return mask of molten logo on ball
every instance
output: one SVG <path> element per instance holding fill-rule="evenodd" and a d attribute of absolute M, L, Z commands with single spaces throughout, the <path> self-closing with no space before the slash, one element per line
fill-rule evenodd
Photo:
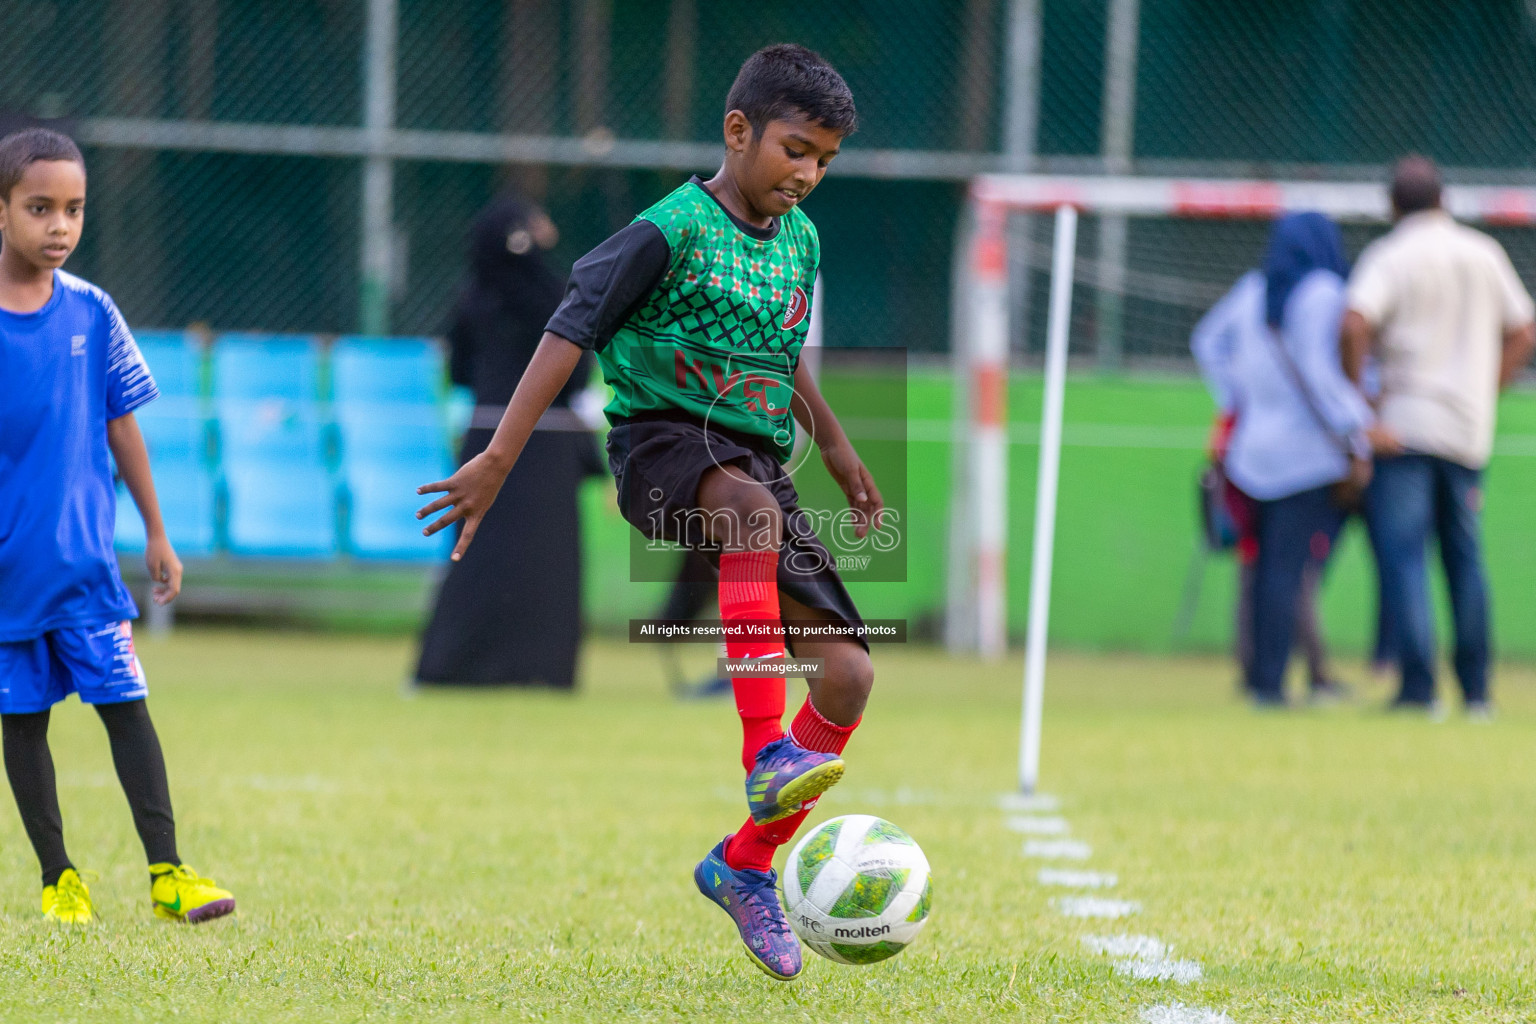
<path fill-rule="evenodd" d="M 871 964 L 892 957 L 916 938 L 929 916 L 932 894 L 929 866 L 920 848 L 906 832 L 891 823 L 870 815 L 850 815 L 830 820 L 805 836 L 791 853 L 785 870 L 784 898 L 792 929 L 815 953 L 844 964 Z"/>

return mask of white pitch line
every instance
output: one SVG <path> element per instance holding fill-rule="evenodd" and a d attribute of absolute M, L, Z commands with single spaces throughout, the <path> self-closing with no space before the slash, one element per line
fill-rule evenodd
<path fill-rule="evenodd" d="M 1132 901 L 1109 899 L 1099 897 L 1083 896 L 1081 897 L 1062 897 L 1054 901 L 1057 908 L 1067 917 L 1115 919 L 1138 913 L 1142 907 L 1139 903 Z"/>
<path fill-rule="evenodd" d="M 1040 884 L 1089 889 L 1105 889 L 1114 887 L 1118 881 L 1117 875 L 1111 873 L 1053 868 L 1043 868 L 1038 871 L 1037 879 Z"/>
<path fill-rule="evenodd" d="M 1170 981 L 1181 984 L 1187 984 L 1199 980 L 1203 973 L 1201 964 L 1197 961 L 1185 959 L 1154 959 L 1130 958 L 1115 961 L 1114 968 L 1116 973 L 1142 981 Z"/>
<path fill-rule="evenodd" d="M 1068 822 L 1062 817 L 1014 816 L 1006 819 L 1005 824 L 1010 830 L 1027 835 L 1066 835 L 1069 830 Z"/>
<path fill-rule="evenodd" d="M 1092 850 L 1088 843 L 1072 839 L 1032 839 L 1024 841 L 1023 856 L 1041 859 L 1086 860 L 1091 856 Z"/>
<path fill-rule="evenodd" d="M 1171 981 L 1182 985 L 1198 981 L 1203 975 L 1202 965 L 1194 960 L 1169 958 L 1169 946 L 1154 937 L 1139 935 L 1101 936 L 1083 936 L 1084 945 L 1098 953 L 1117 957 L 1113 965 L 1117 974 L 1144 981 Z M 1136 902 L 1081 895 L 1051 901 L 1067 917 L 1115 919 L 1139 913 L 1141 906 Z M 1226 1014 L 1177 1002 L 1141 1010 L 1143 1024 L 1234 1024 Z M 1086 889 L 1108 889 L 1118 884 L 1118 878 L 1114 873 L 1042 867 L 1036 876 L 1040 884 Z M 1023 855 L 1036 858 L 1085 860 L 1092 854 L 1089 844 L 1066 838 L 1046 840 L 1032 839 L 1025 842 Z M 1013 831 L 1035 836 L 1065 836 L 1070 829 L 1065 817 L 1025 814 L 1008 817 L 1005 824 Z M 1003 810 L 1045 812 L 1056 810 L 1060 804 L 1053 797 L 1004 794 L 997 801 Z"/>
<path fill-rule="evenodd" d="M 1168 945 L 1153 936 L 1130 934 L 1121 934 L 1112 936 L 1086 935 L 1081 937 L 1081 944 L 1093 953 L 1118 957 L 1129 957 L 1153 960 L 1165 958 L 1170 951 Z"/>
<path fill-rule="evenodd" d="M 1170 946 L 1151 936 L 1122 934 L 1114 936 L 1086 935 L 1081 940 L 1083 945 L 1094 952 L 1119 958 L 1113 963 L 1116 973 L 1139 980 L 1171 981 L 1184 984 L 1199 980 L 1204 972 L 1199 961 L 1170 958 Z"/>
<path fill-rule="evenodd" d="M 1223 1012 L 1201 1007 L 1189 1006 L 1180 1002 L 1175 1002 L 1151 1007 L 1143 1008 L 1139 1015 L 1143 1024 L 1234 1024 L 1233 1019 Z"/>
<path fill-rule="evenodd" d="M 1045 794 L 1004 793 L 999 795 L 997 802 L 999 809 L 1006 811 L 1032 813 L 1042 812 L 1047 813 L 1058 811 L 1060 807 L 1060 800 L 1053 795 Z"/>

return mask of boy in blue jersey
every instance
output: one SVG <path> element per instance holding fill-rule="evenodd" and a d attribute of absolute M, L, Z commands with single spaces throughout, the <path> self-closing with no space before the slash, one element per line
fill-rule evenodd
<path fill-rule="evenodd" d="M 138 612 L 120 578 L 113 550 L 115 492 L 108 459 L 109 450 L 146 524 L 147 560 L 157 603 L 168 603 L 180 590 L 182 568 L 165 534 L 143 440 L 132 412 L 159 394 L 123 317 L 106 292 L 60 269 L 81 238 L 86 187 L 84 160 L 71 139 L 46 129 L 31 129 L 0 139 L 0 383 L 7 393 L 0 405 L 0 720 L 6 773 L 42 872 L 44 916 L 75 924 L 94 918 L 89 892 L 65 851 L 53 764 L 46 737 L 51 707 L 72 693 L 95 707 L 108 732 L 113 759 L 150 865 L 151 904 L 157 917 L 194 923 L 233 912 L 233 897 L 179 861 L 162 749 L 145 705 L 145 674 L 134 652 L 130 622 Z"/>

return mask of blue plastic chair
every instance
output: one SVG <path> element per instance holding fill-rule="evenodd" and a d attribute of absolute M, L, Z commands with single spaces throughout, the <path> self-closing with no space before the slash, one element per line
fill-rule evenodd
<path fill-rule="evenodd" d="M 225 480 L 227 499 L 227 541 L 231 554 L 246 556 L 327 559 L 336 557 L 339 552 L 336 524 L 338 496 L 330 474 L 321 466 L 289 464 L 227 466 Z"/>
<path fill-rule="evenodd" d="M 323 468 L 327 460 L 326 428 L 314 404 L 275 398 L 261 400 L 223 399 L 216 405 L 216 412 L 221 460 L 226 467 L 289 465 L 311 468 Z"/>
<path fill-rule="evenodd" d="M 423 523 L 415 519 L 415 511 L 429 499 L 415 493 L 415 488 L 427 480 L 406 465 L 348 466 L 344 478 L 350 502 L 349 530 L 351 554 L 362 559 L 433 561 L 444 559 L 451 550 L 454 534 L 452 530 L 443 531 L 429 538 L 421 534 Z"/>
<path fill-rule="evenodd" d="M 448 443 L 439 408 L 429 405 L 358 405 L 337 405 L 335 410 L 343 465 L 390 466 L 410 465 L 414 471 L 423 469 L 430 474 L 444 471 L 449 465 Z"/>
<path fill-rule="evenodd" d="M 168 537 L 178 554 L 183 558 L 212 555 L 216 542 L 216 489 L 213 474 L 201 464 L 171 462 L 155 467 L 155 484 Z M 126 488 L 120 485 L 118 489 L 115 531 L 115 547 L 122 552 L 142 552 L 146 545 L 144 525 Z"/>
<path fill-rule="evenodd" d="M 163 398 L 169 400 L 189 400 L 199 398 L 203 393 L 203 351 L 193 338 L 180 331 L 135 331 L 136 341 Z"/>
<path fill-rule="evenodd" d="M 338 404 L 435 404 L 440 396 L 444 379 L 444 359 L 440 346 L 430 338 L 389 338 L 353 336 L 339 339 L 332 349 L 332 382 L 333 400 Z"/>
<path fill-rule="evenodd" d="M 263 399 L 278 398 L 300 403 L 314 402 L 319 400 L 320 350 L 318 339 L 310 336 L 238 334 L 226 334 L 219 337 L 213 348 L 213 394 L 216 399 Z"/>
<path fill-rule="evenodd" d="M 201 465 L 206 461 L 208 453 L 207 421 L 201 414 L 191 410 L 175 411 L 167 408 L 159 401 L 140 408 L 136 415 L 156 476 L 173 464 Z"/>

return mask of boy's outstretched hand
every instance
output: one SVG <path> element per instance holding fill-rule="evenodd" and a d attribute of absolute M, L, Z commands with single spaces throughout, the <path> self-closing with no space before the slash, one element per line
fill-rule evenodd
<path fill-rule="evenodd" d="M 417 494 L 444 493 L 415 513 L 418 521 L 446 508 L 450 510 L 424 527 L 423 535 L 430 536 L 460 520 L 463 524 L 462 532 L 450 557 L 454 561 L 459 561 L 470 544 L 486 512 L 495 501 L 509 471 L 483 452 L 464 464 L 447 480 L 425 484 L 417 488 Z"/>
<path fill-rule="evenodd" d="M 821 455 L 828 472 L 846 494 L 850 507 L 856 511 L 855 535 L 861 539 L 867 535 L 872 525 L 877 530 L 882 527 L 883 499 L 868 470 L 850 443 L 841 440 L 821 449 Z"/>
<path fill-rule="evenodd" d="M 517 387 L 486 450 L 465 463 L 449 479 L 418 486 L 417 494 L 444 493 L 416 512 L 418 521 L 446 508 L 450 510 L 427 525 L 422 532 L 428 537 L 458 521 L 464 526 L 450 558 L 458 562 L 471 543 L 483 517 L 494 502 L 506 478 L 538 422 L 580 361 L 583 349 L 561 336 L 545 332 Z"/>
<path fill-rule="evenodd" d="M 148 538 L 145 551 L 145 560 L 152 584 L 152 601 L 164 607 L 177 597 L 181 589 L 183 576 L 183 566 L 165 535 Z"/>

